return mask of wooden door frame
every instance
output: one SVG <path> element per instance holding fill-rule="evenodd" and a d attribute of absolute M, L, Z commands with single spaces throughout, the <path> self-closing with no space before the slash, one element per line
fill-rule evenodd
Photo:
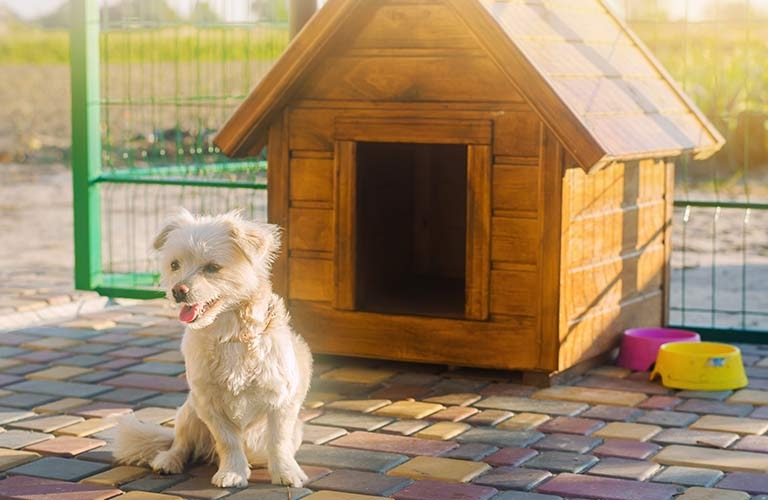
<path fill-rule="evenodd" d="M 357 142 L 395 142 L 421 144 L 459 144 L 467 146 L 467 182 L 465 282 L 465 319 L 488 320 L 490 307 L 490 263 L 491 229 L 492 124 L 491 120 L 465 119 L 408 119 L 366 115 L 353 117 L 345 116 L 335 120 L 334 172 L 335 244 L 334 263 L 335 292 L 333 302 L 333 308 L 344 310 L 356 310 L 356 249 Z"/>

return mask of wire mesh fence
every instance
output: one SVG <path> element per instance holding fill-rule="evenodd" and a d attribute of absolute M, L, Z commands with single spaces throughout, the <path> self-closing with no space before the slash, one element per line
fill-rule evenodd
<path fill-rule="evenodd" d="M 99 151 L 94 170 L 99 171 L 88 182 L 98 184 L 100 216 L 90 222 L 100 227 L 90 228 L 99 245 L 98 287 L 113 293 L 156 286 L 156 264 L 149 247 L 162 219 L 182 206 L 196 213 L 215 213 L 238 208 L 251 218 L 266 220 L 266 164 L 263 157 L 244 162 L 230 162 L 212 142 L 216 130 L 265 73 L 287 44 L 288 28 L 284 13 L 265 10 L 267 2 L 245 2 L 234 0 L 174 1 L 172 10 L 165 1 L 141 1 L 106 4 L 81 0 L 86 15 L 98 17 L 98 125 Z"/>
<path fill-rule="evenodd" d="M 628 23 L 728 141 L 724 149 L 705 162 L 684 158 L 677 164 L 670 323 L 713 330 L 726 334 L 768 331 L 768 167 L 768 142 L 765 137 L 768 124 L 768 2 L 761 0 L 621 0 L 617 6 L 623 12 Z"/>

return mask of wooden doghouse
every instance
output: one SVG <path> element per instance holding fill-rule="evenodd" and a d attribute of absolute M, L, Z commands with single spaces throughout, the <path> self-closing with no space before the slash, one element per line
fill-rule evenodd
<path fill-rule="evenodd" d="M 723 140 L 633 34 L 599 0 L 330 0 L 312 18 L 219 133 L 216 143 L 228 156 L 253 156 L 268 144 L 269 219 L 285 228 L 284 250 L 274 269 L 276 290 L 288 297 L 296 325 L 316 352 L 461 365 L 557 372 L 607 351 L 625 327 L 663 325 L 667 314 L 673 174 L 672 158 L 685 152 L 705 157 L 721 147 Z"/>

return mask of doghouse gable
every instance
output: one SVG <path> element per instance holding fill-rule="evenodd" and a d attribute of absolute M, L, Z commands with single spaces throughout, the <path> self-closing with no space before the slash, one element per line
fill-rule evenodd
<path fill-rule="evenodd" d="M 661 323 L 664 312 L 671 168 L 665 159 L 683 152 L 710 155 L 723 141 L 638 41 L 600 2 L 545 2 L 456 0 L 331 0 L 315 15 L 215 139 L 226 155 L 256 154 L 268 142 L 269 219 L 287 229 L 286 243 L 274 268 L 276 289 L 290 298 L 294 318 L 315 351 L 463 365 L 557 371 L 593 356 L 610 346 L 621 326 L 636 319 Z M 625 236 L 601 234 L 602 224 Z M 598 279 L 590 281 L 590 268 Z"/>

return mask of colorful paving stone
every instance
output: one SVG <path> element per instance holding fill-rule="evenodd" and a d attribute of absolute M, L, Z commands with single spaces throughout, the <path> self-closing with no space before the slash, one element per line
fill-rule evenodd
<path fill-rule="evenodd" d="M 725 471 L 742 472 L 768 473 L 768 455 L 750 452 L 725 450 L 679 445 L 671 445 L 661 450 L 652 460 L 661 464 L 708 468 Z"/>
<path fill-rule="evenodd" d="M 754 419 L 743 417 L 732 417 L 717 415 L 705 415 L 689 427 L 692 429 L 725 432 L 729 432 L 739 434 L 749 434 L 760 435 L 768 431 L 768 421 L 759 419 Z"/>
<path fill-rule="evenodd" d="M 4 449 L 0 448 L 0 471 L 4 471 L 35 460 L 39 458 L 40 454 L 29 451 L 24 451 Z"/>
<path fill-rule="evenodd" d="M 452 458 L 464 460 L 478 461 L 499 450 L 496 446 L 479 443 L 465 443 L 439 456 L 446 458 Z"/>
<path fill-rule="evenodd" d="M 648 479 L 656 473 L 661 468 L 659 464 L 650 461 L 636 460 L 621 458 L 610 457 L 599 460 L 601 461 L 589 470 L 589 474 L 635 480 L 638 481 L 644 481 Z"/>
<path fill-rule="evenodd" d="M 622 406 L 635 406 L 648 398 L 642 393 L 621 391 L 597 388 L 592 388 L 568 386 L 556 386 L 545 389 L 543 389 L 530 396 L 535 399 L 542 399 L 572 401 L 593 404 L 604 404 Z"/>
<path fill-rule="evenodd" d="M 42 500 L 47 499 L 72 500 L 105 500 L 121 494 L 120 490 L 106 486 L 82 484 L 36 477 L 14 476 L 0 481 L 0 497 L 10 499 Z"/>
<path fill-rule="evenodd" d="M 529 448 L 503 448 L 484 458 L 483 461 L 495 467 L 500 466 L 512 466 L 517 467 L 539 454 L 538 452 Z"/>
<path fill-rule="evenodd" d="M 432 479 L 453 482 L 468 482 L 490 469 L 489 465 L 485 463 L 444 458 L 436 457 L 418 456 L 405 463 L 394 468 L 386 473 L 390 475 L 406 477 L 413 479 Z"/>
<path fill-rule="evenodd" d="M 480 394 L 472 393 L 455 393 L 451 394 L 447 394 L 425 398 L 424 401 L 428 402 L 441 404 L 445 406 L 468 406 L 480 400 L 482 396 Z"/>
<path fill-rule="evenodd" d="M 341 448 L 324 445 L 315 445 L 303 444 L 296 455 L 297 461 L 301 464 L 320 466 L 336 469 L 350 469 L 375 472 L 384 472 L 408 460 L 407 456 L 399 454 L 362 450 Z"/>
<path fill-rule="evenodd" d="M 345 430 L 340 428 L 315 425 L 305 424 L 303 428 L 303 442 L 311 444 L 322 444 L 347 434 Z"/>
<path fill-rule="evenodd" d="M 606 439 L 603 443 L 592 451 L 594 455 L 602 457 L 614 457 L 636 459 L 640 460 L 649 458 L 662 448 L 659 444 L 618 439 Z"/>
<path fill-rule="evenodd" d="M 419 419 L 424 418 L 446 408 L 442 404 L 428 403 L 413 401 L 398 401 L 394 403 L 381 408 L 372 413 L 384 416 L 408 419 Z"/>
<path fill-rule="evenodd" d="M 719 489 L 694 487 L 688 489 L 685 493 L 677 498 L 679 500 L 747 500 L 751 497 L 748 493 L 739 491 L 731 491 Z"/>
<path fill-rule="evenodd" d="M 660 482 L 688 486 L 711 487 L 723 477 L 724 473 L 718 470 L 680 466 L 669 466 L 654 476 L 652 480 L 655 482 Z"/>
<path fill-rule="evenodd" d="M 531 469 L 520 467 L 497 467 L 478 478 L 472 483 L 501 489 L 531 490 L 553 476 L 549 471 Z"/>
<path fill-rule="evenodd" d="M 44 457 L 40 459 L 9 470 L 9 474 L 30 476 L 69 481 L 76 481 L 103 471 L 109 469 L 108 465 L 85 461 L 66 458 L 54 457 Z"/>
<path fill-rule="evenodd" d="M 43 455 L 47 455 L 71 458 L 80 454 L 105 445 L 105 441 L 95 439 L 81 438 L 69 436 L 62 436 L 47 440 L 26 447 L 25 450 L 35 452 Z"/>
<path fill-rule="evenodd" d="M 47 416 L 14 422 L 9 425 L 15 428 L 41 432 L 46 433 L 50 433 L 58 429 L 83 421 L 82 417 L 63 415 L 55 415 L 51 416 Z"/>
<path fill-rule="evenodd" d="M 540 425 L 537 429 L 541 432 L 550 433 L 561 433 L 570 434 L 589 435 L 605 425 L 605 422 L 599 420 L 575 417 L 557 417 Z"/>
<path fill-rule="evenodd" d="M 480 443 L 491 444 L 503 447 L 524 447 L 529 446 L 539 441 L 544 438 L 544 434 L 533 431 L 518 431 L 490 428 L 476 427 L 458 436 L 456 440 L 461 443 Z"/>
<path fill-rule="evenodd" d="M 607 439 L 621 439 L 639 441 L 647 441 L 657 434 L 662 431 L 661 427 L 653 425 L 617 422 L 611 422 L 593 434 L 594 437 L 599 437 Z"/>
<path fill-rule="evenodd" d="M 188 387 L 185 379 L 181 378 L 158 375 L 152 375 L 137 373 L 127 374 L 105 381 L 104 384 L 117 387 L 128 388 L 133 388 L 158 391 L 173 392 L 187 390 Z"/>
<path fill-rule="evenodd" d="M 333 441 L 331 446 L 402 454 L 412 456 L 438 456 L 458 446 L 455 442 L 434 440 L 357 431 Z"/>
<path fill-rule="evenodd" d="M 428 416 L 427 419 L 449 422 L 458 422 L 463 421 L 475 414 L 480 410 L 471 407 L 457 406 L 452 406 L 442 410 L 438 411 Z"/>
<path fill-rule="evenodd" d="M 599 438 L 575 435 L 563 434 L 548 434 L 545 438 L 532 445 L 532 447 L 539 450 L 562 451 L 566 451 L 580 453 L 587 453 L 603 442 L 603 440 Z"/>
<path fill-rule="evenodd" d="M 392 418 L 383 417 L 365 414 L 346 412 L 327 412 L 312 420 L 312 424 L 336 427 L 352 430 L 374 431 L 392 422 Z"/>
<path fill-rule="evenodd" d="M 87 477 L 79 482 L 86 484 L 96 484 L 110 486 L 118 486 L 133 481 L 149 474 L 150 470 L 142 467 L 124 466 L 119 466 L 112 469 Z"/>
<path fill-rule="evenodd" d="M 567 473 L 563 473 L 537 488 L 537 492 L 558 495 L 570 498 L 578 498 L 608 500 L 668 500 L 680 492 L 677 486 L 587 475 L 582 475 Z"/>
<path fill-rule="evenodd" d="M 554 472 L 567 472 L 580 473 L 589 469 L 598 462 L 598 458 L 591 455 L 585 455 L 580 453 L 559 451 L 543 451 L 527 462 L 524 467 L 530 468 L 546 470 Z"/>
<path fill-rule="evenodd" d="M 587 409 L 588 405 L 581 403 L 558 401 L 537 400 L 522 397 L 506 396 L 491 396 L 478 402 L 473 405 L 479 408 L 486 408 L 502 410 L 506 410 L 514 412 L 527 412 L 551 415 L 573 416 L 577 415 Z"/>
<path fill-rule="evenodd" d="M 665 444 L 678 444 L 708 446 L 718 448 L 726 448 L 739 439 L 739 435 L 732 433 L 683 429 L 666 429 L 652 437 L 654 442 Z"/>
<path fill-rule="evenodd" d="M 447 440 L 452 439 L 470 429 L 471 425 L 458 422 L 438 422 L 416 433 L 414 437 L 428 439 Z"/>
<path fill-rule="evenodd" d="M 390 400 L 382 399 L 373 400 L 367 399 L 365 400 L 347 400 L 335 401 L 327 405 L 325 407 L 336 410 L 369 413 L 392 403 Z"/>
<path fill-rule="evenodd" d="M 534 413 L 527 413 L 519 413 L 504 421 L 496 427 L 500 429 L 513 430 L 532 430 L 545 423 L 550 420 L 550 416 Z"/>
<path fill-rule="evenodd" d="M 307 488 L 287 488 L 271 485 L 267 469 L 254 469 L 249 488 L 221 490 L 209 484 L 216 466 L 190 466 L 184 475 L 158 476 L 143 468 L 113 465 L 115 428 L 108 417 L 134 411 L 140 419 L 171 426 L 177 409 L 187 398 L 182 355 L 178 352 L 183 326 L 161 306 L 162 301 L 115 309 L 86 319 L 81 328 L 37 327 L 0 335 L 0 421 L 0 472 L 31 467 L 42 475 L 66 473 L 71 464 L 100 468 L 79 480 L 131 492 L 125 499 L 217 498 L 226 495 L 235 500 L 300 498 L 338 500 L 353 498 L 527 500 L 669 498 L 689 487 L 681 498 L 746 498 L 750 493 L 766 500 L 763 482 L 768 472 L 768 402 L 768 354 L 768 349 L 743 351 L 754 384 L 740 391 L 669 391 L 643 373 L 610 366 L 596 367 L 570 385 L 541 389 L 517 383 L 516 373 L 317 356 L 312 393 L 300 415 L 305 423 L 304 442 L 297 457 L 310 478 Z M 120 317 L 127 323 L 101 331 L 84 327 Z M 467 475 L 444 464 L 457 464 L 473 472 Z M 409 477 L 388 472 L 416 469 Z M 57 425 L 72 417 L 78 421 L 55 429 Z M 44 430 L 52 433 L 20 430 L 20 426 Z M 86 500 L 91 497 L 81 494 L 73 500 Z M 27 475 L 27 481 L 46 481 Z"/>
<path fill-rule="evenodd" d="M 768 474 L 761 474 L 742 472 L 733 472 L 726 475 L 721 481 L 717 483 L 717 488 L 744 491 L 753 495 L 764 494 L 768 494 Z"/>
<path fill-rule="evenodd" d="M 336 369 L 325 373 L 321 377 L 322 379 L 361 384 L 367 384 L 371 385 L 381 383 L 395 375 L 395 371 L 350 367 Z"/>
<path fill-rule="evenodd" d="M 395 500 L 433 500 L 437 499 L 464 500 L 488 500 L 496 494 L 498 490 L 490 487 L 480 486 L 473 484 L 451 483 L 441 481 L 425 480 L 416 481 L 392 495 Z"/>
<path fill-rule="evenodd" d="M 689 413 L 677 411 L 668 411 L 652 410 L 646 412 L 635 420 L 638 423 L 642 423 L 656 425 L 664 427 L 687 427 L 692 423 L 699 419 L 699 415 L 693 413 Z"/>
<path fill-rule="evenodd" d="M 748 415 L 755 409 L 751 404 L 739 403 L 731 403 L 699 399 L 688 399 L 677 408 L 677 410 L 702 414 L 712 414 L 739 417 L 743 417 Z"/>
<path fill-rule="evenodd" d="M 394 471 L 390 471 L 389 475 L 375 473 L 350 470 L 337 470 L 317 480 L 311 482 L 306 485 L 309 488 L 315 490 L 329 490 L 370 495 L 389 496 L 413 482 L 409 479 L 392 475 Z"/>
<path fill-rule="evenodd" d="M 494 410 L 490 409 L 488 410 L 483 410 L 468 418 L 465 422 L 478 426 L 494 426 L 501 423 L 514 415 L 512 412 L 501 410 Z"/>
<path fill-rule="evenodd" d="M 409 436 L 430 425 L 429 421 L 409 419 L 397 420 L 390 424 L 385 426 L 380 429 L 381 432 Z"/>

